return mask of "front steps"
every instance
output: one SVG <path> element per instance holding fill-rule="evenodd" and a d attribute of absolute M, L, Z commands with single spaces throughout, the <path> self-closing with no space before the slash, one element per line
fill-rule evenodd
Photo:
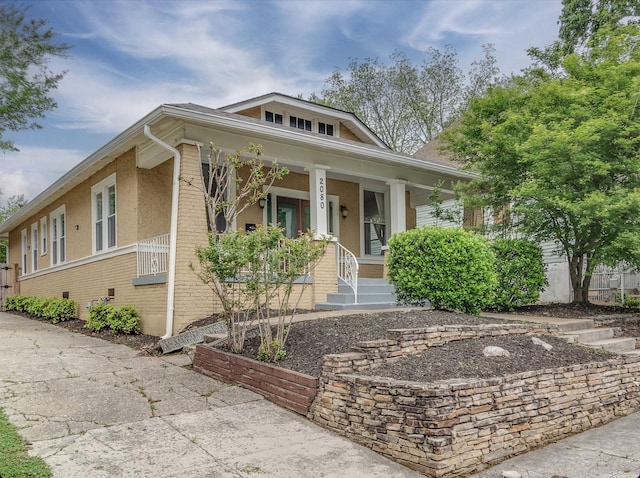
<path fill-rule="evenodd" d="M 614 329 L 610 328 L 595 328 L 592 321 L 590 328 L 566 330 L 559 326 L 564 331 L 562 335 L 570 341 L 579 343 L 586 346 L 603 349 L 618 354 L 628 354 L 626 353 L 636 354 L 636 338 L 614 338 Z"/>
<path fill-rule="evenodd" d="M 357 302 L 351 288 L 345 283 L 340 283 L 337 292 L 327 294 L 327 301 L 322 303 L 316 304 L 315 310 L 371 310 L 397 307 L 396 297 L 393 293 L 393 286 L 388 283 L 385 279 L 368 279 L 362 278 L 358 280 L 358 295 Z"/>

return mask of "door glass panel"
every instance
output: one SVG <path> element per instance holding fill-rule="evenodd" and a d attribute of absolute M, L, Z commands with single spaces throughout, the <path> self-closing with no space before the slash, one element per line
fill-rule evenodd
<path fill-rule="evenodd" d="M 297 208 L 295 204 L 285 203 L 278 202 L 278 209 L 277 213 L 279 225 L 284 229 L 285 236 L 289 238 L 293 238 L 297 236 Z"/>

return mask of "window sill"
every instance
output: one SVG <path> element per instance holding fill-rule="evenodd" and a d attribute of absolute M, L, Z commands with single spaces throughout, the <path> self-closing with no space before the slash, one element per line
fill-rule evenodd
<path fill-rule="evenodd" d="M 132 279 L 132 285 L 136 286 L 140 286 L 158 284 L 166 283 L 167 281 L 166 274 L 159 274 L 154 276 L 149 276 L 137 277 Z"/>

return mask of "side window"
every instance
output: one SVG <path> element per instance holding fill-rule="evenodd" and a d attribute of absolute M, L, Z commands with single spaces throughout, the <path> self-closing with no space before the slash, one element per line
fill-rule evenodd
<path fill-rule="evenodd" d="M 92 230 L 93 244 L 93 252 L 96 253 L 102 252 L 107 249 L 111 249 L 117 246 L 117 202 L 116 175 L 115 173 L 91 188 L 92 198 L 92 218 L 93 226 Z"/>
<path fill-rule="evenodd" d="M 28 245 L 27 238 L 27 230 L 23 229 L 21 232 L 21 261 L 22 275 L 26 274 L 27 272 Z"/>
<path fill-rule="evenodd" d="M 66 222 L 65 205 L 50 213 L 50 219 L 51 229 L 50 233 L 51 237 L 51 248 L 52 254 L 51 261 L 52 265 L 56 265 L 64 263 L 66 260 Z"/>
<path fill-rule="evenodd" d="M 31 229 L 31 240 L 32 272 L 38 271 L 38 255 L 39 243 L 38 226 L 38 222 L 32 224 Z"/>
<path fill-rule="evenodd" d="M 47 219 L 48 218 L 44 217 L 40 220 L 40 233 L 41 241 L 40 254 L 44 256 L 47 252 L 47 245 L 48 247 L 47 240 L 48 242 L 47 235 Z"/>

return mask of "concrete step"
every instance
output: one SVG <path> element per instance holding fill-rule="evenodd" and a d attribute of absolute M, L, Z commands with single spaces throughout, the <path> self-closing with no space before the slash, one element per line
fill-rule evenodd
<path fill-rule="evenodd" d="M 370 303 L 391 302 L 395 303 L 395 298 L 392 294 L 378 293 L 367 293 L 358 291 L 358 303 Z M 327 302 L 338 304 L 351 304 L 355 303 L 355 297 L 352 291 L 351 293 L 331 293 L 327 294 Z"/>
<path fill-rule="evenodd" d="M 358 293 L 375 293 L 392 294 L 394 290 L 393 286 L 389 284 L 366 284 L 358 283 Z M 338 288 L 338 293 L 353 293 L 351 287 L 345 284 L 341 284 Z"/>
<path fill-rule="evenodd" d="M 593 329 L 574 330 L 568 333 L 563 334 L 570 337 L 574 339 L 572 340 L 584 344 L 594 342 L 599 340 L 603 340 L 610 339 L 614 337 L 614 330 L 610 328 L 591 328 Z"/>
<path fill-rule="evenodd" d="M 593 319 L 567 319 L 562 321 L 557 322 L 556 324 L 562 332 L 569 332 L 588 329 L 595 329 L 595 324 Z"/>
<path fill-rule="evenodd" d="M 318 310 L 370 310 L 387 309 L 401 307 L 395 302 L 378 302 L 362 303 L 360 302 L 356 304 L 352 303 L 348 304 L 342 304 L 326 302 L 316 304 L 315 309 Z"/>
<path fill-rule="evenodd" d="M 583 344 L 589 347 L 600 348 L 614 353 L 618 353 L 635 352 L 636 338 L 612 338 L 608 339 L 597 340 Z"/>

